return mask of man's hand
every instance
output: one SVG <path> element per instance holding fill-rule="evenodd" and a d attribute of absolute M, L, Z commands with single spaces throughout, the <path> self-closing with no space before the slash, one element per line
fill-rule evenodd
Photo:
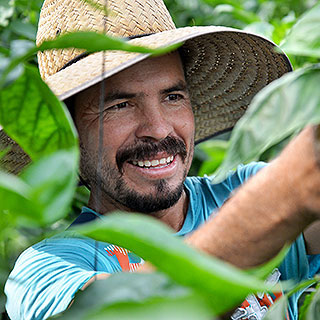
<path fill-rule="evenodd" d="M 232 198 L 220 209 L 219 214 L 193 233 L 187 240 L 190 245 L 229 262 L 243 268 L 247 268 L 261 264 L 270 259 L 278 253 L 285 243 L 293 241 L 307 226 L 320 217 L 320 170 L 318 165 L 319 153 L 318 149 L 319 143 L 319 128 L 308 127 L 286 147 L 282 154 L 267 167 L 263 169 L 240 188 Z"/>

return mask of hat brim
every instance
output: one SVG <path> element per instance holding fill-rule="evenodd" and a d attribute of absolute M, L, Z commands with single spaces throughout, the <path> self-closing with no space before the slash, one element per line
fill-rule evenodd
<path fill-rule="evenodd" d="M 128 41 L 133 44 L 157 48 L 178 43 L 183 43 L 179 50 L 183 62 L 195 119 L 196 133 L 194 142 L 198 143 L 209 138 L 232 129 L 235 124 L 246 110 L 255 94 L 268 84 L 293 69 L 285 54 L 275 50 L 276 45 L 266 38 L 240 30 L 223 27 L 211 26 L 207 27 L 188 27 L 166 31 Z M 106 51 L 91 54 L 74 63 L 46 79 L 47 83 L 53 92 L 63 101 L 113 75 L 149 57 L 149 54 L 143 54 L 119 51 Z M 18 173 L 30 160 L 20 147 L 1 130 L 0 134 L 1 150 L 9 146 L 13 149 L 2 160 L 0 164 L 10 172 Z"/>
<path fill-rule="evenodd" d="M 212 26 L 206 27 L 186 27 L 162 32 L 131 40 L 128 43 L 156 48 L 179 43 L 184 43 L 179 50 L 183 62 L 195 118 L 196 132 L 195 141 L 199 142 L 222 132 L 232 129 L 235 124 L 245 111 L 255 94 L 268 84 L 292 69 L 291 65 L 286 55 L 275 50 L 276 45 L 262 36 L 231 28 Z M 74 63 L 46 79 L 47 84 L 60 99 L 64 100 L 137 63 L 149 57 L 151 54 L 144 54 L 120 51 L 106 51 L 91 54 Z"/>

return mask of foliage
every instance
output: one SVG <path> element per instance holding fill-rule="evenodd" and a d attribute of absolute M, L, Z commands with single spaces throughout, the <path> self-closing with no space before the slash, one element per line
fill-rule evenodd
<path fill-rule="evenodd" d="M 187 288 L 175 285 L 169 278 L 160 273 L 144 274 L 135 273 L 137 274 L 119 273 L 106 280 L 97 281 L 90 286 L 82 293 L 80 293 L 76 296 L 74 306 L 66 313 L 55 318 L 60 319 L 77 319 L 81 320 L 88 319 L 134 319 L 166 319 L 170 314 L 170 318 L 183 320 L 188 319 L 209 319 L 214 320 L 211 310 L 208 303 L 202 295 Z"/>
<path fill-rule="evenodd" d="M 1 81 L 0 102 L 0 123 L 7 133 L 14 138 L 31 157 L 34 162 L 18 177 L 0 171 L 0 283 L 2 287 L 15 258 L 22 249 L 44 237 L 51 231 L 62 230 L 66 224 L 64 220 L 71 206 L 79 208 L 88 196 L 87 192 L 77 192 L 72 206 L 71 202 L 75 194 L 79 151 L 76 132 L 66 107 L 56 98 L 42 81 L 34 66 L 36 58 L 30 54 L 35 52 L 34 41 L 41 0 L 0 0 L 0 75 Z M 194 172 L 213 174 L 224 159 L 217 178 L 222 177 L 239 163 L 276 155 L 280 149 L 279 143 L 302 128 L 305 124 L 320 122 L 320 97 L 317 89 L 320 78 L 319 65 L 309 66 L 319 61 L 320 37 L 318 32 L 320 7 L 315 1 L 211 0 L 166 0 L 167 4 L 177 25 L 210 24 L 238 27 L 263 34 L 282 46 L 292 57 L 294 67 L 300 69 L 278 80 L 260 92 L 253 101 L 249 110 L 235 128 L 228 143 L 224 140 L 209 141 L 197 146 Z M 107 316 L 122 318 L 149 318 L 159 311 L 158 320 L 174 315 L 176 319 L 209 319 L 237 305 L 248 293 L 271 289 L 260 280 L 275 267 L 275 261 L 258 270 L 240 271 L 222 262 L 199 253 L 184 245 L 180 239 L 173 238 L 165 227 L 152 220 L 139 216 L 115 216 L 106 222 L 87 226 L 78 231 L 91 237 L 121 245 L 132 250 L 155 265 L 161 273 L 147 274 L 120 274 L 95 284 L 77 297 L 74 308 L 61 317 L 83 319 L 101 319 Z M 48 46 L 70 47 L 70 41 L 78 38 L 80 46 L 90 51 L 105 49 L 138 50 L 129 47 L 121 41 L 101 36 L 86 34 L 62 36 L 58 41 L 44 44 Z M 318 287 L 314 294 L 304 302 L 303 319 L 317 319 L 320 295 Z M 286 294 L 269 313 L 269 319 L 281 319 L 289 298 Z M 5 298 L 1 293 L 0 312 Z M 178 275 L 172 267 L 181 266 Z M 119 285 L 127 290 L 115 290 Z M 90 308 L 82 301 L 90 301 Z"/>
<path fill-rule="evenodd" d="M 320 122 L 320 110 L 319 106 L 320 96 L 319 91 L 316 89 L 320 81 L 320 65 L 315 65 L 310 67 L 288 74 L 275 81 L 257 94 L 251 104 L 250 108 L 246 114 L 237 124 L 230 138 L 230 146 L 223 163 L 217 175 L 217 180 L 240 163 L 258 160 L 260 155 L 269 148 L 296 132 L 307 124 Z M 280 109 L 280 106 L 285 106 L 285 109 Z M 277 131 L 272 129 L 277 127 Z"/>

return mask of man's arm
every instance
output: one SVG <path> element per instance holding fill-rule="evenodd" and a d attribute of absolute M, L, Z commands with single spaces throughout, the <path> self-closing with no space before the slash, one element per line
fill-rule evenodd
<path fill-rule="evenodd" d="M 231 263 L 239 267 L 246 268 L 258 265 L 268 260 L 278 253 L 285 243 L 293 241 L 306 227 L 320 217 L 320 170 L 318 164 L 317 154 L 315 148 L 319 142 L 315 135 L 314 128 L 308 127 L 297 138 L 293 140 L 277 159 L 242 186 L 232 198 L 220 209 L 219 214 L 198 229 L 186 240 L 190 245 Z M 318 248 L 320 240 L 315 231 L 306 233 L 307 247 L 314 251 Z"/>
<path fill-rule="evenodd" d="M 320 254 L 320 221 L 317 221 L 312 224 L 303 232 L 306 245 L 306 249 L 308 254 L 311 255 Z"/>

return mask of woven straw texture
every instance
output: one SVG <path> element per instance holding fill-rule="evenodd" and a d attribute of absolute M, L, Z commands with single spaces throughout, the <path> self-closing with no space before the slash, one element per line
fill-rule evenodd
<path fill-rule="evenodd" d="M 172 30 L 132 40 L 129 42 L 134 44 L 147 45 L 154 48 L 178 42 L 185 41 L 180 51 L 184 63 L 185 71 L 195 116 L 196 132 L 195 141 L 199 142 L 221 132 L 232 128 L 245 111 L 253 96 L 266 85 L 292 69 L 285 55 L 274 52 L 274 44 L 263 38 L 229 28 L 217 27 L 187 27 L 180 29 Z M 102 66 L 104 57 L 104 73 L 103 78 L 107 78 L 120 71 L 146 58 L 148 55 L 116 51 L 108 51 L 103 54 L 101 52 L 93 54 L 79 61 L 49 77 L 46 80 L 51 89 L 63 100 L 101 81 Z"/>
<path fill-rule="evenodd" d="M 0 150 L 4 150 L 8 151 L 0 158 L 0 169 L 14 174 L 18 174 L 30 161 L 29 157 L 20 147 L 16 142 L 9 137 L 7 135 L 2 129 L 0 132 Z"/>
<path fill-rule="evenodd" d="M 120 37 L 127 37 L 153 33 L 153 34 L 128 41 L 133 44 L 155 48 L 181 42 L 185 43 L 179 50 L 183 62 L 195 118 L 196 132 L 195 139 L 196 143 L 225 131 L 230 130 L 244 113 L 255 94 L 269 83 L 291 70 L 290 62 L 286 56 L 275 51 L 275 45 L 265 38 L 236 29 L 221 27 L 189 27 L 176 29 L 162 0 L 108 0 L 108 18 L 104 17 L 104 10 L 88 5 L 85 0 L 45 0 L 40 16 L 37 38 L 37 45 L 46 40 L 52 39 L 63 33 L 80 30 L 101 32 L 105 30 L 108 35 Z M 85 57 L 61 70 L 69 62 L 80 55 L 84 51 L 72 49 L 52 50 L 39 53 L 38 57 L 40 73 L 54 93 L 62 100 L 66 99 L 91 86 L 147 58 L 149 55 L 117 51 L 98 52 Z M 13 167 L 21 168 L 20 164 L 13 164 L 14 160 L 19 162 L 19 157 L 14 157 L 15 150 L 11 149 L 12 159 L 7 161 Z M 12 144 L 5 134 L 1 132 L 2 149 L 8 144 Z M 104 4 L 105 0 L 95 0 L 100 6 Z M 21 169 L 10 169 L 15 172 Z M 21 157 L 23 164 L 25 158 Z"/>
<path fill-rule="evenodd" d="M 156 33 L 175 28 L 173 21 L 163 2 L 155 0 L 107 0 L 108 7 L 107 9 L 109 14 L 105 22 L 105 30 L 108 35 L 116 37 L 127 37 L 144 34 Z M 56 0 L 45 0 L 41 11 L 38 28 L 37 39 L 37 45 L 41 44 L 45 40 L 55 39 L 58 35 L 75 31 L 92 31 L 104 33 L 104 10 L 94 7 L 83 0 L 70 0 L 66 1 Z M 83 51 L 72 49 L 65 49 L 63 50 L 52 50 L 38 54 L 39 67 L 41 75 L 44 79 L 60 70 L 67 62 L 79 55 Z M 106 0 L 97 0 L 96 3 L 101 7 L 105 5 Z"/>

